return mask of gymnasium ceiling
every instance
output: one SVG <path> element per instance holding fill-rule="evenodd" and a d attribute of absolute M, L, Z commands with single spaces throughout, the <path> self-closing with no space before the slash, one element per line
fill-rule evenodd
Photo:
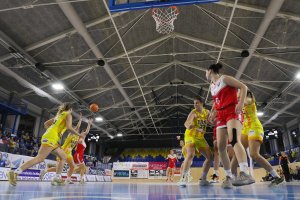
<path fill-rule="evenodd" d="M 216 3 L 185 6 L 179 7 L 180 13 L 175 21 L 175 31 L 168 35 L 162 35 L 156 32 L 155 23 L 151 15 L 151 9 L 117 13 L 112 13 L 115 27 L 102 0 L 71 1 L 61 3 L 60 7 L 56 1 L 44 0 L 0 0 L 0 21 L 1 37 L 0 56 L 1 66 L 10 71 L 10 75 L 2 70 L 0 74 L 0 86 L 9 91 L 15 91 L 24 99 L 53 113 L 58 104 L 20 84 L 20 77 L 58 100 L 72 102 L 77 105 L 77 112 L 81 110 L 87 117 L 90 113 L 85 109 L 89 103 L 98 103 L 102 109 L 95 116 L 101 115 L 105 122 L 94 122 L 98 127 L 93 129 L 95 133 L 114 136 L 120 132 L 126 135 L 135 135 L 142 136 L 184 133 L 183 123 L 192 106 L 194 96 L 199 95 L 206 100 L 209 83 L 205 78 L 205 69 L 211 64 L 216 62 L 230 17 L 234 1 L 227 0 Z M 276 16 L 266 28 L 266 31 L 250 59 L 244 71 L 239 70 L 243 59 L 240 55 L 241 51 L 249 48 L 255 37 L 257 31 L 265 16 L 266 9 L 272 1 L 264 0 L 239 0 L 232 21 L 221 56 L 224 74 L 236 76 L 238 71 L 242 72 L 240 78 L 255 94 L 259 109 L 265 111 L 261 121 L 268 127 L 279 127 L 300 116 L 300 95 L 299 82 L 294 77 L 300 70 L 300 0 L 285 0 Z M 54 91 L 50 85 L 55 81 L 60 81 L 67 87 L 63 92 Z M 92 45 L 96 45 L 92 51 L 83 37 L 89 38 Z M 104 66 L 96 65 L 98 59 L 103 59 L 108 63 Z M 83 28 L 84 37 L 72 25 Z M 71 20 L 75 20 L 72 24 L 63 12 L 69 12 Z M 115 28 L 117 28 L 126 50 L 125 52 Z M 207 107 L 210 108 L 211 96 L 208 96 Z M 80 26 L 81 21 L 86 28 Z"/>

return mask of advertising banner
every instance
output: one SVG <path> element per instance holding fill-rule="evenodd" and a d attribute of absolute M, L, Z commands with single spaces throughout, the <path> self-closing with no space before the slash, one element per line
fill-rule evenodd
<path fill-rule="evenodd" d="M 131 169 L 131 163 L 129 162 L 114 162 L 113 165 L 113 169 L 116 170 L 127 170 Z"/>
<path fill-rule="evenodd" d="M 129 170 L 114 170 L 113 176 L 119 178 L 129 178 L 130 177 Z"/>
<path fill-rule="evenodd" d="M 138 169 L 143 169 L 147 170 L 149 167 L 149 163 L 147 162 L 132 162 L 131 165 L 131 169 L 140 170 Z"/>
<path fill-rule="evenodd" d="M 149 179 L 158 179 L 165 178 L 166 176 L 166 170 L 149 170 Z"/>
<path fill-rule="evenodd" d="M 23 172 L 18 176 L 18 180 L 31 181 L 39 181 L 39 178 L 40 170 L 34 170 L 28 169 Z M 88 182 L 111 182 L 111 177 L 109 176 L 88 175 L 87 175 L 86 174 L 85 180 Z M 10 168 L 6 168 L 0 167 L 0 180 L 8 180 L 6 174 L 9 170 L 10 172 Z M 46 173 L 43 179 L 43 181 L 52 181 L 52 180 L 55 176 L 55 172 L 50 172 Z M 75 182 L 80 180 L 80 175 L 78 174 L 73 174 L 71 178 L 72 178 L 72 181 L 76 181 Z M 62 178 L 65 179 L 67 178 L 67 174 L 66 173 L 62 173 Z"/>
<path fill-rule="evenodd" d="M 33 158 L 33 157 L 21 155 L 13 154 L 4 152 L 0 152 L 0 167 L 14 168 L 18 168 L 20 166 L 25 162 Z M 35 170 L 42 170 L 46 169 L 47 165 L 50 164 L 56 164 L 56 161 L 45 159 L 44 161 L 38 164 L 31 167 L 30 169 Z"/>
<path fill-rule="evenodd" d="M 149 162 L 149 170 L 166 170 L 167 168 L 167 162 Z"/>

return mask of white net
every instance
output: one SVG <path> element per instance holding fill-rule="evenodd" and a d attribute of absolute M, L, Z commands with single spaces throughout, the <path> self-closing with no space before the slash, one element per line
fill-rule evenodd
<path fill-rule="evenodd" d="M 157 32 L 163 34 L 167 34 L 171 33 L 174 29 L 174 20 L 177 19 L 177 15 L 179 14 L 179 11 L 177 7 L 175 6 L 169 6 L 171 7 L 163 8 L 154 8 L 152 11 L 152 16 L 154 19 L 156 23 L 156 28 Z"/>

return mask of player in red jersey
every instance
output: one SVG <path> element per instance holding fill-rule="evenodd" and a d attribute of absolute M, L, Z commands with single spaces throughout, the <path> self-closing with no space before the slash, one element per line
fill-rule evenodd
<path fill-rule="evenodd" d="M 75 153 L 73 157 L 74 157 L 74 161 L 75 163 L 78 167 L 80 171 L 80 183 L 83 184 L 84 184 L 84 175 L 86 171 L 86 167 L 84 161 L 84 153 L 86 146 L 85 139 L 88 134 L 89 133 L 92 121 L 93 120 L 89 120 L 88 126 L 87 127 L 83 134 L 80 136 L 78 141 L 77 144 Z"/>
<path fill-rule="evenodd" d="M 234 78 L 230 76 L 222 75 L 219 74 L 219 70 L 223 67 L 220 63 L 211 65 L 206 71 L 206 79 L 212 81 L 211 89 L 211 93 L 214 101 L 214 105 L 216 112 L 217 141 L 217 145 L 221 161 L 225 170 L 226 174 L 226 178 L 221 187 L 228 188 L 232 188 L 232 185 L 237 186 L 246 185 L 254 183 L 255 181 L 249 174 L 249 170 L 247 160 L 246 152 L 244 148 L 241 143 L 242 121 L 242 110 L 244 105 L 244 101 L 246 97 L 247 87 L 242 83 Z M 230 162 L 227 151 L 227 146 L 228 140 L 232 145 L 240 167 L 240 176 L 233 181 L 232 180 L 232 173 L 230 167 Z M 240 101 L 238 101 L 237 93 L 237 89 L 240 89 Z"/>
<path fill-rule="evenodd" d="M 170 153 L 166 159 L 167 161 L 168 159 L 168 167 L 166 172 L 167 178 L 167 182 L 169 181 L 173 182 L 174 180 L 174 176 L 176 167 L 177 157 L 173 150 L 170 150 Z"/>

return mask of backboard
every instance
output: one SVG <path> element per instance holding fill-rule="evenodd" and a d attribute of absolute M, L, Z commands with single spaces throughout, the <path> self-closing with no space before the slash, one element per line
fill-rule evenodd
<path fill-rule="evenodd" d="M 129 11 L 132 10 L 145 9 L 159 7 L 176 6 L 183 5 L 196 4 L 200 4 L 217 2 L 220 0 L 109 0 L 109 7 L 112 13 L 113 12 Z"/>

